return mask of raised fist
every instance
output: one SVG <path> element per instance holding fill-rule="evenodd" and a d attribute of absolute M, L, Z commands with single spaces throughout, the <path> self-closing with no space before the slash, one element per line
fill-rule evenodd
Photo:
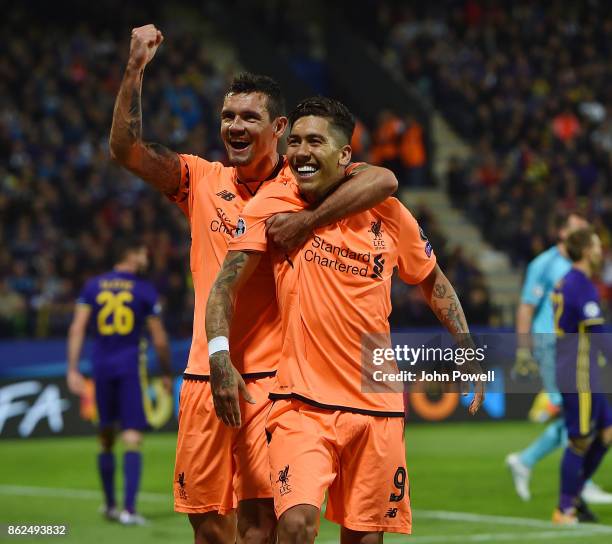
<path fill-rule="evenodd" d="M 144 26 L 132 29 L 130 48 L 130 61 L 136 68 L 141 69 L 145 67 L 151 60 L 154 56 L 159 46 L 163 40 L 163 34 L 152 23 Z"/>

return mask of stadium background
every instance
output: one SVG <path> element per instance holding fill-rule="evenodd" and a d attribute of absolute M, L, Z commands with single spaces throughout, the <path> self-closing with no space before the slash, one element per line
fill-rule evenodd
<path fill-rule="evenodd" d="M 446 1 L 430 3 L 379 1 L 210 1 L 157 5 L 111 1 L 64 6 L 27 2 L 3 11 L 4 48 L 0 56 L 0 486 L 0 521 L 62 521 L 74 524 L 73 538 L 124 541 L 126 532 L 98 521 L 93 439 L 67 436 L 94 433 L 91 398 L 76 403 L 64 387 L 65 355 L 64 340 L 76 295 L 86 279 L 109 268 L 112 240 L 130 234 L 140 234 L 152 250 L 150 277 L 163 295 L 164 321 L 173 341 L 173 360 L 177 374 L 184 368 L 190 338 L 193 301 L 188 264 L 189 231 L 180 212 L 144 184 L 109 161 L 108 138 L 113 105 L 127 56 L 131 27 L 153 22 L 164 32 L 165 42 L 146 71 L 143 89 L 144 137 L 182 151 L 224 160 L 216 116 L 226 85 L 241 68 L 277 77 L 290 105 L 311 94 L 328 94 L 345 101 L 360 120 L 353 144 L 356 158 L 391 167 L 400 179 L 399 195 L 418 218 L 460 296 L 470 325 L 481 330 L 512 330 L 524 264 L 555 241 L 553 219 L 556 211 L 578 208 L 589 217 L 603 240 L 607 258 L 598 282 L 607 314 L 612 293 L 612 191 L 611 44 L 612 10 L 606 2 L 506 2 Z M 546 460 L 536 472 L 533 503 L 523 505 L 514 495 L 502 458 L 540 432 L 539 425 L 512 420 L 524 419 L 532 399 L 528 395 L 491 394 L 476 422 L 463 423 L 465 402 L 455 396 L 434 393 L 408 398 L 408 464 L 412 478 L 416 542 L 581 540 L 606 542 L 605 532 L 558 533 L 547 524 L 557 490 L 558 455 Z M 148 436 L 142 511 L 155 521 L 150 529 L 130 531 L 130 541 L 188 538 L 186 522 L 170 512 L 169 481 L 173 459 L 173 433 Z M 412 330 L 436 323 L 417 290 L 394 284 L 392 324 L 395 330 Z M 157 428 L 173 429 L 177 405 L 151 380 L 151 408 Z M 611 461 L 601 468 L 598 481 L 612 490 Z M 612 507 L 598 511 L 604 522 L 612 523 Z M 325 525 L 322 534 L 332 542 L 334 533 Z"/>

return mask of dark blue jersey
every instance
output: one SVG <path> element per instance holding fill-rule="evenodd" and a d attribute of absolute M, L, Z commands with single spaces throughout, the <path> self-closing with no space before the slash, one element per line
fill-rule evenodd
<path fill-rule="evenodd" d="M 556 358 L 557 384 L 560 391 L 565 393 L 580 392 L 601 391 L 597 360 L 599 350 L 610 351 L 603 341 L 607 335 L 601 334 L 604 320 L 600 308 L 598 292 L 593 282 L 580 270 L 573 268 L 563 278 L 553 293 L 553 301 L 557 342 Z"/>
<path fill-rule="evenodd" d="M 80 295 L 77 303 L 90 306 L 92 310 L 91 322 L 94 336 L 92 358 L 94 377 L 115 376 L 138 373 L 141 342 L 147 317 L 160 314 L 157 292 L 152 284 L 131 273 L 113 271 L 94 278 L 87 282 Z"/>

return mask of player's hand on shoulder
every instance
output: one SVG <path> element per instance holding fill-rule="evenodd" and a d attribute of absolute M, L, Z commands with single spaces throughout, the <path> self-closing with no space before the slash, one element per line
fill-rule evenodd
<path fill-rule="evenodd" d="M 303 245 L 311 235 L 313 228 L 312 222 L 313 214 L 311 210 L 306 209 L 298 212 L 280 213 L 274 215 L 266 221 L 267 237 L 278 249 L 285 251 L 290 251 Z"/>
<path fill-rule="evenodd" d="M 152 23 L 144 26 L 132 29 L 130 47 L 130 61 L 134 67 L 141 69 L 145 67 L 152 59 L 156 53 L 157 49 L 164 39 L 162 33 Z"/>
<path fill-rule="evenodd" d="M 85 380 L 83 376 L 80 372 L 76 371 L 69 371 L 67 375 L 67 384 L 70 391 L 74 394 L 79 396 L 83 394 L 85 389 Z"/>

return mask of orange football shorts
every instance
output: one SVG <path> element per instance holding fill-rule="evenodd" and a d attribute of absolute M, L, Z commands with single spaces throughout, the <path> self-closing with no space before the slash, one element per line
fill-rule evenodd
<path fill-rule="evenodd" d="M 300 504 L 309 504 L 321 509 L 326 490 L 328 495 L 325 518 L 354 531 L 411 533 L 411 514 L 403 432 L 403 418 L 377 416 L 318 408 L 294 399 L 275 400 L 266 424 L 268 435 L 271 478 L 276 514 L 279 518 L 287 509 Z"/>
<path fill-rule="evenodd" d="M 223 516 L 236 508 L 238 502 L 247 499 L 272 498 L 265 430 L 265 421 L 271 405 L 268 395 L 276 378 L 268 377 L 245 380 L 249 392 L 257 403 L 252 405 L 241 400 L 242 426 L 238 429 L 228 427 L 216 417 L 209 382 L 185 377 L 181 388 L 179 408 L 179 422 L 174 479 L 174 511 L 186 513 L 203 513 L 214 510 Z"/>

